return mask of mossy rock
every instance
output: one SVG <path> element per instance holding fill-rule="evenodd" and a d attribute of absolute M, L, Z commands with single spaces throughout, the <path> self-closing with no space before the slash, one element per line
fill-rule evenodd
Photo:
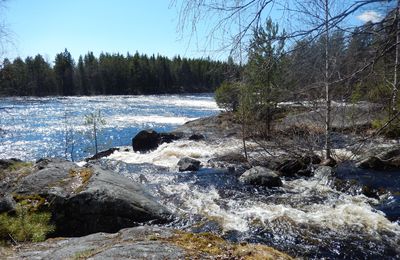
<path fill-rule="evenodd" d="M 235 243 L 231 243 L 211 233 L 201 233 L 197 234 L 181 232 L 176 232 L 175 235 L 167 239 L 166 240 L 186 250 L 188 254 L 187 257 L 190 259 L 194 258 L 194 259 L 206 256 L 211 256 L 211 258 L 222 259 L 249 259 L 247 260 L 256 259 L 292 259 L 291 257 L 265 245 L 242 243 L 239 244 Z"/>

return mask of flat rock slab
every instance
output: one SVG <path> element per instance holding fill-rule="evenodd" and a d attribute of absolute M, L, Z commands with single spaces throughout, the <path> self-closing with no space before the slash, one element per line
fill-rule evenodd
<path fill-rule="evenodd" d="M 50 239 L 42 243 L 28 244 L 23 244 L 17 248 L 6 254 L 0 254 L 0 259 L 111 259 L 225 259 L 292 259 L 291 257 L 267 246 L 251 244 L 233 244 L 228 242 L 217 236 L 207 233 L 197 234 L 187 233 L 166 228 L 160 227 L 143 226 L 124 229 L 115 234 L 98 233 L 87 236 L 76 238 L 64 238 Z"/>

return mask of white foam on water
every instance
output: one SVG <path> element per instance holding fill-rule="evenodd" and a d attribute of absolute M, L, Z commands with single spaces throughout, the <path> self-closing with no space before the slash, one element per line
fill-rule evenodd
<path fill-rule="evenodd" d="M 123 124 L 141 124 L 146 123 L 167 124 L 173 124 L 180 125 L 185 123 L 189 121 L 197 119 L 197 118 L 186 117 L 166 116 L 157 115 L 147 116 L 140 116 L 122 115 L 118 115 L 116 116 L 112 116 L 110 119 L 106 118 L 106 121 L 114 122 L 112 123 L 118 125 L 122 123 Z"/>
<path fill-rule="evenodd" d="M 172 209 L 183 215 L 188 214 L 198 214 L 205 216 L 209 219 L 214 220 L 221 224 L 225 231 L 234 230 L 238 230 L 244 232 L 248 230 L 248 225 L 247 220 L 242 217 L 231 210 L 231 208 L 225 209 L 221 207 L 218 203 L 221 199 L 216 189 L 212 186 L 206 189 L 200 189 L 187 184 L 180 184 L 178 185 L 168 185 L 162 188 L 164 192 L 171 195 L 179 195 L 179 198 L 184 202 L 178 207 L 173 204 Z"/>
<path fill-rule="evenodd" d="M 260 223 L 266 226 L 273 225 L 274 221 L 285 219 L 292 223 L 309 225 L 323 229 L 329 229 L 344 234 L 361 231 L 370 235 L 378 239 L 382 232 L 389 232 L 397 236 L 396 240 L 400 242 L 400 226 L 396 223 L 391 222 L 386 218 L 382 212 L 374 210 L 369 203 L 369 199 L 363 196 L 353 196 L 341 194 L 339 197 L 333 196 L 324 204 L 316 203 L 312 203 L 308 205 L 299 205 L 295 207 L 285 204 L 277 204 L 257 201 L 250 198 L 243 200 L 239 200 L 231 199 L 222 203 L 225 207 L 221 207 L 221 199 L 216 189 L 212 187 L 205 189 L 198 189 L 189 185 L 185 186 L 177 186 L 168 190 L 172 194 L 179 194 L 184 203 L 183 211 L 206 216 L 219 222 L 225 231 L 234 230 L 245 232 L 255 223 Z M 303 183 L 297 183 L 297 185 L 305 184 L 302 192 L 295 195 L 291 193 L 287 196 L 307 197 L 308 194 L 313 192 L 308 188 L 314 184 L 314 193 L 316 187 L 323 193 L 328 191 L 334 195 L 338 193 L 324 185 L 311 181 L 312 184 L 308 184 L 308 180 Z"/>
<path fill-rule="evenodd" d="M 352 230 L 361 230 L 373 236 L 377 236 L 384 231 L 391 232 L 400 239 L 400 224 L 390 222 L 382 212 L 376 210 L 370 205 L 377 202 L 364 196 L 353 196 L 344 194 L 332 189 L 327 185 L 325 180 L 314 178 L 305 180 L 299 179 L 284 182 L 283 188 L 287 192 L 271 195 L 283 203 L 253 200 L 255 198 L 239 199 L 225 199 L 220 197 L 217 189 L 211 186 L 206 188 L 197 187 L 189 183 L 169 183 L 162 186 L 163 192 L 172 196 L 178 196 L 183 203 L 179 206 L 170 204 L 171 208 L 183 214 L 200 214 L 216 220 L 220 223 L 225 231 L 236 230 L 243 232 L 247 231 L 253 223 L 261 223 L 266 226 L 282 218 L 289 219 L 294 223 L 308 225 L 335 230 L 345 234 Z M 182 140 L 159 146 L 155 151 L 143 154 L 131 152 L 115 152 L 107 158 L 129 163 L 150 163 L 161 166 L 169 167 L 172 171 L 176 170 L 179 159 L 183 157 L 190 157 L 200 160 L 206 167 L 208 160 L 217 156 L 236 151 L 242 147 L 239 139 L 229 139 L 222 142 L 210 143 Z M 320 197 L 321 201 L 302 203 L 305 198 L 312 198 L 313 196 Z"/>
<path fill-rule="evenodd" d="M 241 145 L 239 140 L 235 139 L 230 139 L 221 143 L 216 142 L 211 144 L 201 141 L 196 141 L 180 140 L 170 143 L 165 143 L 161 145 L 154 151 L 147 153 L 117 151 L 110 155 L 108 158 L 125 162 L 126 163 L 151 163 L 160 166 L 168 167 L 172 170 L 176 170 L 178 161 L 184 157 L 190 157 L 201 161 L 204 166 L 208 165 L 207 160 L 231 151 L 236 151 Z"/>

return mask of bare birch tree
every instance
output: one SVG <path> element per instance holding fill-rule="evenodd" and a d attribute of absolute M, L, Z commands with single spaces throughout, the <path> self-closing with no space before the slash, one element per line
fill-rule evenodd
<path fill-rule="evenodd" d="M 289 14 L 291 21 L 296 15 L 304 18 L 306 22 L 297 27 L 293 25 L 284 37 L 295 41 L 302 40 L 312 41 L 324 37 L 324 66 L 321 76 L 321 80 L 317 85 L 324 88 L 325 113 L 324 118 L 325 130 L 324 155 L 325 159 L 331 158 L 331 130 L 332 110 L 331 98 L 332 86 L 345 80 L 373 65 L 375 61 L 371 61 L 363 67 L 347 75 L 342 75 L 338 78 L 333 79 L 334 65 L 334 60 L 330 51 L 330 39 L 332 31 L 341 30 L 348 33 L 352 26 L 346 27 L 342 26 L 347 18 L 359 11 L 379 5 L 388 6 L 393 5 L 393 1 L 377 0 L 344 1 L 338 0 L 288 0 L 284 1 L 264 0 L 245 0 L 241 1 L 233 0 L 224 1 L 212 0 L 173 0 L 173 4 L 180 6 L 179 27 L 180 32 L 189 29 L 192 37 L 196 36 L 201 22 L 208 31 L 205 42 L 205 46 L 212 46 L 212 41 L 222 41 L 223 43 L 218 51 L 229 48 L 231 53 L 238 51 L 240 45 L 249 40 L 248 36 L 252 28 L 257 28 L 269 15 L 272 10 L 280 9 L 280 11 Z M 394 69 L 392 103 L 397 105 L 398 79 L 398 64 L 399 34 L 397 29 L 396 46 L 396 59 Z M 387 49 L 380 52 L 375 58 L 381 57 L 389 50 Z M 397 14 L 398 14 L 400 0 L 397 0 Z M 238 14 L 240 23 L 239 29 L 237 30 Z M 340 3 L 340 8 L 335 8 L 335 3 Z M 400 26 L 398 21 L 396 26 Z"/>
<path fill-rule="evenodd" d="M 398 97 L 398 70 L 399 66 L 400 38 L 400 0 L 398 0 L 397 3 L 394 19 L 395 23 L 396 31 L 395 29 L 396 34 L 395 51 L 395 59 L 394 70 L 392 88 L 392 107 L 391 109 L 393 114 L 396 114 L 397 109 Z"/>

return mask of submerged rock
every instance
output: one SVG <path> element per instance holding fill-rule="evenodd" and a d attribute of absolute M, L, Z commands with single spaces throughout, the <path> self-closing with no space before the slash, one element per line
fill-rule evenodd
<path fill-rule="evenodd" d="M 135 226 L 139 223 L 152 221 L 157 222 L 164 222 L 169 220 L 171 213 L 148 194 L 143 186 L 115 173 L 103 169 L 98 166 L 79 167 L 73 163 L 57 159 L 40 160 L 29 174 L 21 175 L 16 184 L 10 186 L 6 193 L 12 196 L 15 202 L 29 205 L 36 210 L 48 211 L 52 213 L 52 220 L 56 226 L 55 235 L 62 236 L 80 236 L 98 232 L 116 232 L 122 228 Z M 13 205 L 11 202 L 6 205 Z"/>
<path fill-rule="evenodd" d="M 240 176 L 239 180 L 247 184 L 263 186 L 265 186 L 269 188 L 282 186 L 282 182 L 277 172 L 274 171 L 264 167 L 258 166 L 256 166 L 245 172 Z"/>
<path fill-rule="evenodd" d="M 119 148 L 110 148 L 110 149 L 103 151 L 99 152 L 91 157 L 84 160 L 87 162 L 94 160 L 96 160 L 100 159 L 104 157 L 106 157 L 112 154 L 116 151 L 118 151 L 121 149 Z"/>
<path fill-rule="evenodd" d="M 201 162 L 197 160 L 187 157 L 184 157 L 178 161 L 179 171 L 183 172 L 184 171 L 197 171 L 201 168 L 200 167 Z"/>
<path fill-rule="evenodd" d="M 194 134 L 188 137 L 190 138 L 187 139 L 195 141 L 203 140 L 205 139 L 204 135 L 200 134 Z"/>
<path fill-rule="evenodd" d="M 181 139 L 183 135 L 182 133 L 159 133 L 159 135 L 160 139 L 159 144 L 168 143 L 170 143 L 177 140 Z"/>
<path fill-rule="evenodd" d="M 160 142 L 160 137 L 158 133 L 156 131 L 152 130 L 141 130 L 132 140 L 132 146 L 134 151 L 137 152 L 137 151 L 142 152 L 147 152 L 153 150 L 157 148 Z"/>
<path fill-rule="evenodd" d="M 247 170 L 250 168 L 248 161 L 242 154 L 238 153 L 231 152 L 226 154 L 225 154 L 208 160 L 209 165 L 214 168 L 223 168 L 228 170 L 229 172 L 234 173 L 240 176 L 242 174 Z"/>

